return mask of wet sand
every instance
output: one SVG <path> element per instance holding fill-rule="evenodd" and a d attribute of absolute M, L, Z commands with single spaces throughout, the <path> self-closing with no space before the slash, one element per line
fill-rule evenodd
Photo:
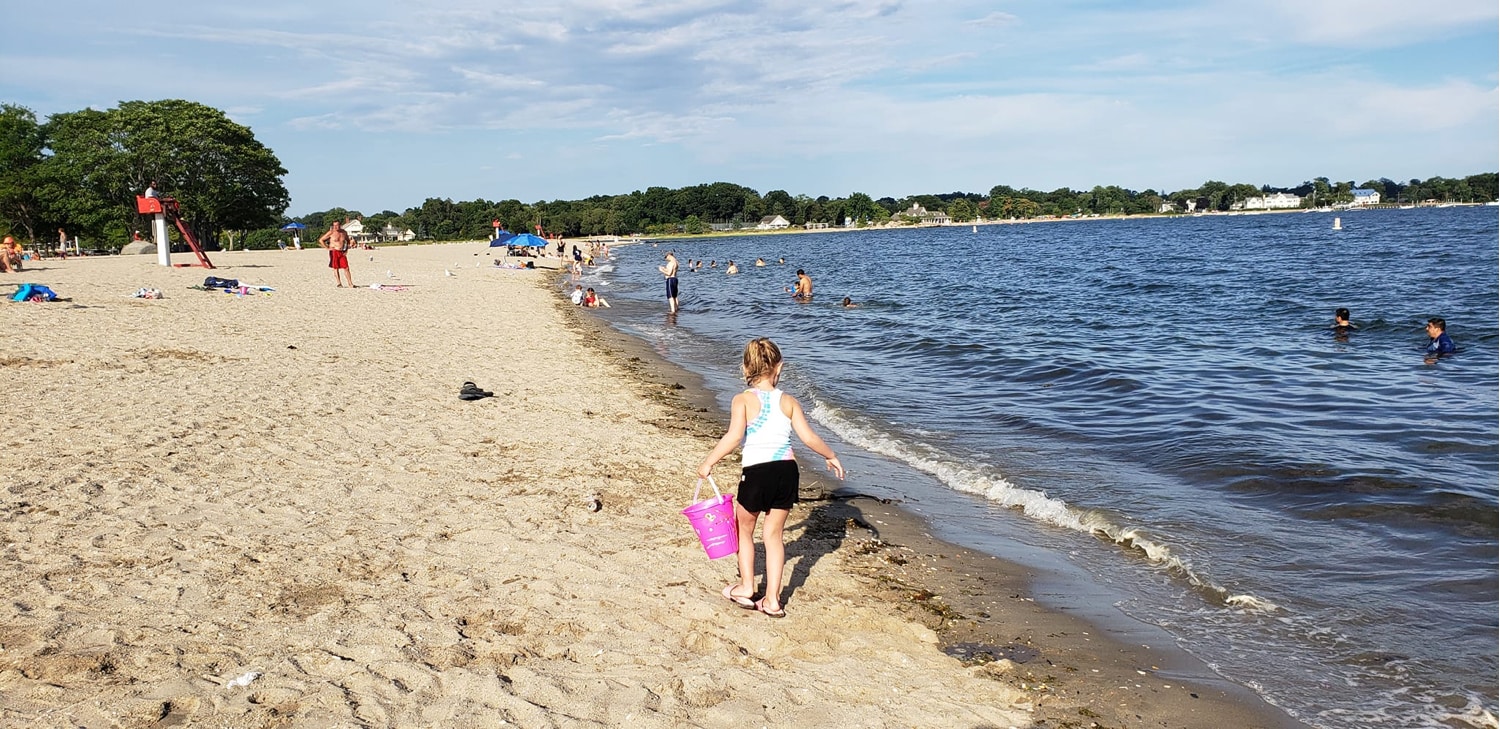
<path fill-rule="evenodd" d="M 215 253 L 218 270 L 161 268 L 150 255 L 43 262 L 0 283 L 43 282 L 72 302 L 3 304 L 4 426 L 0 626 L 0 726 L 932 726 L 1282 726 L 1290 723 L 1244 692 L 1177 679 L 1207 672 L 1087 633 L 1091 628 L 1029 600 L 1026 570 L 939 543 L 889 505 L 837 496 L 815 479 L 788 532 L 790 582 L 783 621 L 733 607 L 717 594 L 734 576 L 730 560 L 708 561 L 679 511 L 691 495 L 693 469 L 722 427 L 700 385 L 651 357 L 641 343 L 605 331 L 558 296 L 554 272 L 495 269 L 481 244 L 382 249 L 350 255 L 356 284 L 391 284 L 400 290 L 337 289 L 321 250 Z M 245 296 L 188 289 L 209 274 L 277 289 Z M 456 397 L 467 380 L 496 394 L 470 403 Z M 163 301 L 128 298 L 142 286 L 163 289 Z M 974 643 L 967 662 L 942 649 Z M 718 480 L 732 484 L 737 468 L 726 462 Z"/>

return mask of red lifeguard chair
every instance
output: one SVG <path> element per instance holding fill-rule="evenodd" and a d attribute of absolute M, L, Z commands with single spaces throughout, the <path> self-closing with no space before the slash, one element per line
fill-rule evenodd
<path fill-rule="evenodd" d="M 177 267 L 200 266 L 210 269 L 215 268 L 189 229 L 180 218 L 178 202 L 169 196 L 165 198 L 137 196 L 137 209 L 140 214 L 161 216 L 172 223 L 198 259 L 198 263 L 172 264 Z M 158 240 L 158 246 L 164 243 Z"/>

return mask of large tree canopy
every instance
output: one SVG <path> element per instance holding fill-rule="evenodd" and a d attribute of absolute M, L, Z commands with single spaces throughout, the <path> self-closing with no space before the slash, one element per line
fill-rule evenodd
<path fill-rule="evenodd" d="M 281 178 L 287 173 L 273 153 L 259 142 L 248 128 L 234 122 L 217 109 L 186 100 L 123 101 L 118 107 L 104 111 L 90 109 L 54 115 L 39 128 L 40 144 L 31 150 L 25 179 L 37 211 L 29 224 L 14 208 L 13 195 L 7 197 L 11 165 L 7 158 L 5 175 L 0 176 L 0 216 L 21 227 L 65 227 L 70 233 L 92 238 L 121 240 L 139 223 L 134 200 L 153 179 L 161 193 L 177 198 L 183 218 L 201 240 L 214 241 L 222 230 L 258 228 L 277 224 L 290 199 Z M 29 113 L 6 106 L 0 114 L 0 156 L 25 147 L 10 130 L 22 128 Z"/>
<path fill-rule="evenodd" d="M 37 166 L 41 162 L 44 145 L 42 129 L 31 109 L 3 103 L 0 107 L 0 219 L 8 222 L 28 239 L 35 239 L 37 227 L 42 223 L 35 193 Z"/>

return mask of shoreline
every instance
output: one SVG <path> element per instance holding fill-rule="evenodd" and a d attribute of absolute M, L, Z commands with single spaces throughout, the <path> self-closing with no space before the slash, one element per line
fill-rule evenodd
<path fill-rule="evenodd" d="M 788 620 L 775 621 L 725 604 L 718 592 L 735 568 L 708 560 L 678 512 L 690 498 L 692 465 L 723 426 L 702 383 L 658 363 L 644 343 L 591 335 L 547 272 L 493 268 L 477 244 L 362 250 L 351 261 L 358 290 L 334 288 L 322 254 L 271 250 L 215 253 L 215 275 L 274 287 L 255 296 L 190 289 L 210 271 L 159 267 L 150 255 L 44 261 L 0 283 L 43 282 L 71 301 L 13 304 L 1 360 L 19 416 L 0 425 L 11 483 L 4 492 L 0 578 L 13 587 L 0 615 L 0 724 L 34 726 L 172 725 L 275 726 L 742 726 L 747 724 L 829 726 L 1222 726 L 1232 716 L 1245 726 L 1294 726 L 1225 686 L 1190 689 L 1178 680 L 1179 665 L 1124 648 L 1026 599 L 1027 572 L 939 543 L 880 504 L 817 494 L 789 531 Z M 1006 652 L 1014 664 L 965 665 L 940 649 L 961 626 Z M 495 394 L 469 403 L 456 397 L 465 380 Z M 139 287 L 160 288 L 166 299 L 131 299 Z"/>
<path fill-rule="evenodd" d="M 897 505 L 843 488 L 820 471 L 804 470 L 801 501 L 787 527 L 788 567 L 794 566 L 798 541 L 793 527 L 802 511 L 809 511 L 802 533 L 859 530 L 867 536 L 844 566 L 871 585 L 870 596 L 937 633 L 938 649 L 991 678 L 1033 696 L 1033 726 L 1151 726 L 1214 729 L 1225 726 L 1303 729 L 1307 727 L 1247 688 L 1222 678 L 1196 657 L 1177 647 L 1166 632 L 1123 615 L 1111 630 L 1034 599 L 1039 574 L 1028 567 L 936 538 L 924 518 Z M 595 313 L 572 305 L 557 285 L 557 305 L 570 313 L 567 318 L 597 351 L 641 375 L 640 390 L 677 406 L 706 453 L 722 434 L 728 415 L 704 388 L 702 377 L 662 357 L 644 341 L 619 331 Z M 798 585 L 789 579 L 788 606 L 795 604 Z M 1117 625 L 1136 625 L 1122 636 Z"/>

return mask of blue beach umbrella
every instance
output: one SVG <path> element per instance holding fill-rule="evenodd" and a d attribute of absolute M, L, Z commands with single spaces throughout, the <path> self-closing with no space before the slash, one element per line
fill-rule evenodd
<path fill-rule="evenodd" d="M 516 234 L 501 230 L 497 235 L 497 237 L 490 241 L 490 247 L 496 247 L 509 245 L 513 245 L 512 240 L 518 236 Z"/>
<path fill-rule="evenodd" d="M 292 222 L 285 225 L 280 228 L 282 230 L 301 230 L 306 228 L 306 226 L 299 222 Z"/>
<path fill-rule="evenodd" d="M 546 239 L 529 233 L 523 233 L 515 236 L 508 241 L 507 245 L 526 247 L 545 247 L 550 244 Z"/>

